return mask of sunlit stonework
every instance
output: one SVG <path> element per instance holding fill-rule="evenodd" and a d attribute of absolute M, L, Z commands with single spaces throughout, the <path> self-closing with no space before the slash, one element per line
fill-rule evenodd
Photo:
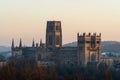
<path fill-rule="evenodd" d="M 77 65 L 82 65 L 84 66 L 88 64 L 89 63 L 98 63 L 100 61 L 101 45 L 101 33 L 99 34 L 93 33 L 92 35 L 91 33 L 85 34 L 87 33 L 79 34 L 78 32 L 77 37 L 77 47 L 63 47 L 62 44 L 62 34 L 61 21 L 47 21 L 46 36 L 46 43 L 42 43 L 42 40 L 40 40 L 40 43 L 36 43 L 36 46 L 34 41 L 34 39 L 31 47 L 23 47 L 22 44 L 22 40 L 20 40 L 20 44 L 19 47 L 14 47 L 14 39 L 12 42 L 12 55 L 13 57 L 18 56 L 24 56 L 26 58 L 35 59 L 36 61 L 43 62 L 51 62 L 55 64 L 66 65 L 76 66 Z M 69 28 L 68 29 L 69 31 Z"/>

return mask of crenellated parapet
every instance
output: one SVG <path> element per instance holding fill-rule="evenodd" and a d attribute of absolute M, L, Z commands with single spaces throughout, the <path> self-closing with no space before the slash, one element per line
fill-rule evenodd
<path fill-rule="evenodd" d="M 89 37 L 93 36 L 97 37 L 101 37 L 101 33 L 97 34 L 98 33 L 90 33 L 90 31 L 87 35 L 85 32 L 82 34 L 77 33 L 77 36 L 80 37 Z"/>
<path fill-rule="evenodd" d="M 77 33 L 77 38 L 78 44 L 81 43 L 86 43 L 84 42 L 89 43 L 99 43 L 101 40 L 101 33 L 97 34 L 95 33 L 91 34 L 91 33 L 86 34 L 86 33 L 81 34 Z"/>

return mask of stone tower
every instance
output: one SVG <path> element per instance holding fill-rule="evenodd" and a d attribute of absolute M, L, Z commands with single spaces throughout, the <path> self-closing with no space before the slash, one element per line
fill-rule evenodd
<path fill-rule="evenodd" d="M 87 65 L 87 63 L 95 62 L 95 63 L 100 61 L 100 56 L 101 50 L 100 52 L 101 48 L 101 32 L 98 36 L 95 32 L 92 36 L 91 34 L 92 33 L 90 33 L 86 35 L 86 33 L 83 33 L 83 35 L 79 35 L 79 33 L 78 33 L 77 37 L 78 39 L 78 43 L 77 41 L 78 47 L 78 63 L 80 64 Z"/>
<path fill-rule="evenodd" d="M 62 45 L 62 32 L 61 25 L 61 21 L 47 21 L 46 35 L 46 46 L 48 49 L 53 51 L 54 50 L 57 48 L 61 47 Z"/>

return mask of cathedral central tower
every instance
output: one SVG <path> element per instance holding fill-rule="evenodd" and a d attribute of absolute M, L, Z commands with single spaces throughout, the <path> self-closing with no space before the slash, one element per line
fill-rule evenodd
<path fill-rule="evenodd" d="M 61 21 L 47 21 L 46 35 L 46 46 L 49 50 L 53 50 L 62 46 L 62 32 L 61 25 Z"/>

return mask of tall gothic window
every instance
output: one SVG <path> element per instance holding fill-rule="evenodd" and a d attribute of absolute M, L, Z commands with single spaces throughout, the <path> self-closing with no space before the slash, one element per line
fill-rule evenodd
<path fill-rule="evenodd" d="M 56 31 L 60 31 L 60 26 L 56 26 Z"/>
<path fill-rule="evenodd" d="M 49 44 L 52 45 L 52 36 L 50 34 L 49 39 Z"/>
<path fill-rule="evenodd" d="M 60 43 L 60 36 L 56 36 L 56 44 L 59 45 Z"/>

